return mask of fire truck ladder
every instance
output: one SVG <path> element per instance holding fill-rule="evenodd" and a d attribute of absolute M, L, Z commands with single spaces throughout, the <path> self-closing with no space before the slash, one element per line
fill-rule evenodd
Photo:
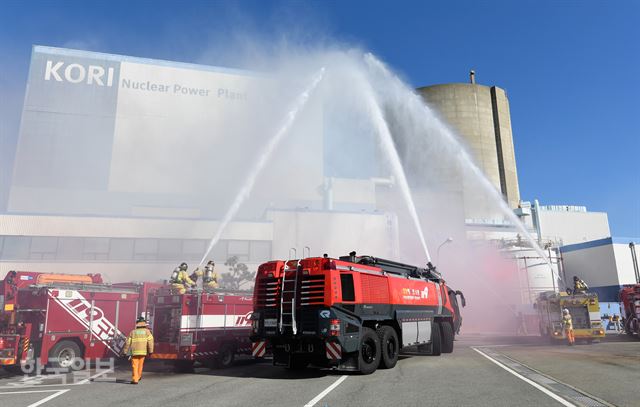
<path fill-rule="evenodd" d="M 294 335 L 297 333 L 297 327 L 295 313 L 297 294 L 298 278 L 299 274 L 298 272 L 300 261 L 298 258 L 295 268 L 289 268 L 288 265 L 289 261 L 285 262 L 283 270 L 283 275 L 280 298 L 280 314 L 279 329 L 281 334 L 283 334 L 286 327 L 291 327 Z M 285 309 L 285 294 L 292 294 L 291 299 L 291 308 L 289 312 Z M 294 271 L 295 277 L 292 282 L 292 279 L 287 280 L 287 271 L 293 271 Z M 287 289 L 286 282 L 293 283 L 293 289 Z M 291 323 L 284 323 L 285 316 L 290 318 Z M 295 257 L 295 248 L 293 252 Z"/>

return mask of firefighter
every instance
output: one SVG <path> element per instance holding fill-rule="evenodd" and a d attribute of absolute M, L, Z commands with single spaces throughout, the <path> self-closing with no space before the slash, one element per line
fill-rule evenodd
<path fill-rule="evenodd" d="M 566 338 L 567 338 L 568 346 L 573 346 L 575 341 L 571 314 L 570 314 L 568 309 L 564 308 L 562 312 L 563 314 L 562 320 L 562 324 Z"/>
<path fill-rule="evenodd" d="M 205 267 L 204 275 L 203 280 L 203 288 L 209 288 L 211 289 L 218 288 L 218 282 L 217 284 L 218 275 L 214 272 L 215 265 L 214 261 L 210 260 Z"/>
<path fill-rule="evenodd" d="M 518 312 L 517 317 L 517 325 L 516 336 L 528 336 L 528 331 L 526 323 L 526 319 L 523 313 L 522 312 Z"/>
<path fill-rule="evenodd" d="M 574 294 L 579 293 L 585 293 L 588 289 L 589 288 L 585 282 L 576 276 L 573 277 L 574 283 Z"/>
<path fill-rule="evenodd" d="M 614 314 L 612 318 L 613 328 L 618 332 L 620 332 L 622 330 L 620 321 L 620 317 L 618 314 Z"/>
<path fill-rule="evenodd" d="M 188 265 L 184 262 L 172 272 L 170 281 L 172 290 L 180 294 L 184 294 L 188 288 L 195 287 L 196 284 L 187 273 Z"/>
<path fill-rule="evenodd" d="M 142 374 L 145 357 L 152 354 L 154 350 L 154 340 L 144 317 L 139 317 L 136 322 L 135 329 L 129 333 L 123 352 L 126 355 L 130 356 L 132 371 L 132 377 L 131 384 L 138 384 L 141 378 Z"/>

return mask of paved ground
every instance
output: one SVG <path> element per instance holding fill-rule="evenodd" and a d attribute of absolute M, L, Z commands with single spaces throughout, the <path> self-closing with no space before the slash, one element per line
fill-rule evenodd
<path fill-rule="evenodd" d="M 310 369 L 303 372 L 291 372 L 271 366 L 269 362 L 242 361 L 229 369 L 218 371 L 199 369 L 190 374 L 174 374 L 169 367 L 158 363 L 148 364 L 143 381 L 137 386 L 128 384 L 129 374 L 125 366 L 116 367 L 115 371 L 92 371 L 73 380 L 69 375 L 20 376 L 0 375 L 0 406 L 98 406 L 131 405 L 132 401 L 137 406 L 201 406 L 208 405 L 231 406 L 462 406 L 600 406 L 604 405 L 639 406 L 638 387 L 640 380 L 640 342 L 609 342 L 571 347 L 542 345 L 531 339 L 515 345 L 512 338 L 491 338 L 462 335 L 453 354 L 436 357 L 417 355 L 404 355 L 394 370 L 380 370 L 368 376 Z M 66 386 L 59 383 L 64 379 L 68 380 Z"/>

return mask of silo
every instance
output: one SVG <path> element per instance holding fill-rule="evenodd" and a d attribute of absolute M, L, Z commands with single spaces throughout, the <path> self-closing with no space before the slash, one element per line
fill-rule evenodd
<path fill-rule="evenodd" d="M 436 110 L 440 115 L 467 143 L 476 161 L 489 179 L 498 190 L 502 192 L 510 207 L 516 208 L 520 199 L 508 99 L 505 91 L 495 86 L 487 86 L 476 84 L 473 71 L 471 71 L 471 83 L 462 83 L 444 84 L 422 87 L 417 89 L 429 106 Z"/>
<path fill-rule="evenodd" d="M 564 284 L 560 279 L 560 258 L 556 253 L 549 250 L 546 258 L 541 257 L 533 248 L 515 246 L 504 250 L 505 256 L 513 259 L 517 262 L 519 273 L 518 281 L 522 304 L 529 304 L 534 302 L 541 292 L 554 291 L 556 292 L 562 290 Z"/>

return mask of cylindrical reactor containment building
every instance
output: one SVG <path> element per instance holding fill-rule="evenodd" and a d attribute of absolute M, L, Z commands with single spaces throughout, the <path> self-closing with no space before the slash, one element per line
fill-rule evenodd
<path fill-rule="evenodd" d="M 503 89 L 493 86 L 476 85 L 472 72 L 471 83 L 443 84 L 423 87 L 417 89 L 429 106 L 436 110 L 440 115 L 466 142 L 475 160 L 495 187 L 502 193 L 511 208 L 516 208 L 520 199 L 509 107 L 507 96 Z"/>

